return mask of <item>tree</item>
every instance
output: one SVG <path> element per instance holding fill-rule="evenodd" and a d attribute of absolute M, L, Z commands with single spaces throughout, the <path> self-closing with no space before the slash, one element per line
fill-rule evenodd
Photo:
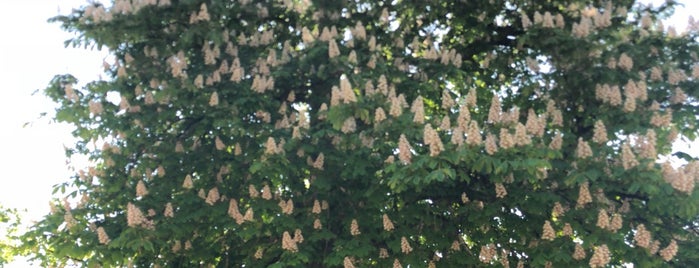
<path fill-rule="evenodd" d="M 20 218 L 16 209 L 12 209 L 6 208 L 0 205 L 0 267 L 5 264 L 11 261 L 18 252 L 16 250 L 18 246 L 18 227 L 20 223 Z"/>
<path fill-rule="evenodd" d="M 79 35 L 66 45 L 108 48 L 116 60 L 104 64 L 110 79 L 91 82 L 79 90 L 72 75 L 57 75 L 44 92 L 59 105 L 54 119 L 73 124 L 79 141 L 67 154 L 88 154 L 94 164 L 56 188 L 61 194 L 50 213 L 22 237 L 25 245 L 43 265 L 77 263 L 85 266 L 190 267 L 195 266 L 240 267 L 451 267 L 498 266 L 557 267 L 580 266 L 601 267 L 633 263 L 641 267 L 696 266 L 699 194 L 693 189 L 699 173 L 699 164 L 685 152 L 675 153 L 689 162 L 678 166 L 659 158 L 670 153 L 676 139 L 696 139 L 698 108 L 697 22 L 691 21 L 688 32 L 663 27 L 661 19 L 670 15 L 677 4 L 671 0 L 659 7 L 644 6 L 633 1 L 531 1 L 527 0 L 433 1 L 273 1 L 117 0 L 110 6 L 95 3 L 53 20 Z"/>

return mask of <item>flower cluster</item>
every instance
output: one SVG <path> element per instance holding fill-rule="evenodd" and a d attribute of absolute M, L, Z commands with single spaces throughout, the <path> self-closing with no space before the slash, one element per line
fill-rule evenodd
<path fill-rule="evenodd" d="M 383 224 L 383 226 L 384 230 L 389 231 L 389 232 L 395 229 L 393 223 L 390 219 L 387 214 L 383 214 L 382 218 Z"/>
<path fill-rule="evenodd" d="M 667 247 L 659 251 L 659 255 L 664 259 L 662 260 L 668 261 L 672 260 L 676 254 L 678 250 L 678 246 L 675 240 L 673 239 Z"/>
<path fill-rule="evenodd" d="M 401 249 L 402 253 L 407 254 L 413 251 L 413 249 L 410 245 L 406 237 L 401 237 Z"/>
<path fill-rule="evenodd" d="M 479 260 L 483 263 L 487 264 L 497 257 L 497 252 L 496 248 L 494 244 L 488 244 L 481 247 L 479 255 Z"/>
<path fill-rule="evenodd" d="M 546 220 L 543 226 L 542 234 L 541 239 L 543 240 L 547 240 L 551 241 L 555 239 L 555 232 L 551 225 L 551 223 L 547 220 Z"/>
<path fill-rule="evenodd" d="M 356 236 L 362 233 L 360 231 L 359 228 L 358 223 L 356 219 L 352 219 L 350 226 L 350 233 L 352 236 Z"/>
<path fill-rule="evenodd" d="M 581 208 L 585 206 L 587 204 L 592 202 L 592 198 L 590 193 L 589 191 L 589 187 L 587 182 L 584 183 L 579 186 L 579 191 L 576 208 Z"/>
<path fill-rule="evenodd" d="M 288 231 L 284 231 L 282 238 L 282 249 L 295 253 L 298 252 L 297 240 L 293 239 L 292 238 Z"/>
<path fill-rule="evenodd" d="M 596 247 L 592 256 L 590 259 L 589 263 L 590 267 L 594 268 L 599 267 L 604 267 L 609 263 L 611 259 L 611 255 L 607 245 L 601 245 L 597 247 Z"/>
<path fill-rule="evenodd" d="M 577 260 L 581 260 L 585 258 L 586 256 L 585 250 L 584 249 L 580 244 L 576 243 L 573 255 L 572 254 L 573 259 Z"/>

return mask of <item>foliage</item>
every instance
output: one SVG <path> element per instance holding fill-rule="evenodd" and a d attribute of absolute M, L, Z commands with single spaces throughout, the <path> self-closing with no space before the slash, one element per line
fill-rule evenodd
<path fill-rule="evenodd" d="M 440 267 L 509 266 L 546 267 L 603 266 L 633 263 L 640 267 L 697 266 L 697 232 L 699 164 L 685 152 L 679 152 L 689 163 L 674 166 L 658 157 L 669 154 L 678 137 L 696 139 L 699 89 L 697 23 L 684 33 L 662 26 L 660 19 L 672 14 L 673 0 L 659 7 L 643 6 L 632 1 L 532 0 L 424 1 L 217 1 L 183 0 L 138 1 L 118 0 L 108 7 L 95 3 L 53 20 L 79 35 L 66 45 L 106 47 L 116 58 L 104 66 L 111 78 L 74 89 L 75 77 L 57 75 L 44 93 L 59 104 L 55 120 L 73 124 L 79 141 L 67 154 L 88 154 L 94 163 L 55 190 L 60 194 L 53 211 L 23 236 L 24 244 L 44 266 L 77 263 L 86 266 L 186 267 L 199 266 L 236 267 Z"/>
<path fill-rule="evenodd" d="M 9 209 L 0 205 L 0 267 L 5 264 L 11 261 L 18 252 L 16 250 L 18 246 L 18 228 L 20 223 L 20 219 L 19 215 L 15 209 Z"/>

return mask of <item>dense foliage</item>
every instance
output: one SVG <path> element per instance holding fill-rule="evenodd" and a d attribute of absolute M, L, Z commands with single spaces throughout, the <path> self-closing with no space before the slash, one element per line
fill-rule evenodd
<path fill-rule="evenodd" d="M 676 4 L 671 1 L 659 7 L 645 6 L 631 0 L 609 1 L 570 0 L 384 1 L 238 0 L 117 0 L 107 6 L 96 2 L 53 20 L 79 35 L 66 44 L 107 48 L 115 57 L 103 65 L 110 78 L 75 89 L 72 75 L 56 76 L 44 93 L 59 104 L 55 120 L 73 124 L 79 141 L 67 154 L 89 154 L 92 164 L 55 189 L 59 195 L 50 213 L 23 236 L 24 244 L 44 265 L 81 264 L 85 266 L 202 267 L 458 267 L 491 266 L 544 267 L 605 266 L 633 263 L 640 267 L 699 266 L 697 232 L 699 163 L 684 151 L 675 154 L 687 162 L 670 163 L 666 157 L 676 139 L 696 139 L 699 94 L 698 25 L 693 20 L 686 31 L 663 26 L 660 19 L 670 15 Z"/>

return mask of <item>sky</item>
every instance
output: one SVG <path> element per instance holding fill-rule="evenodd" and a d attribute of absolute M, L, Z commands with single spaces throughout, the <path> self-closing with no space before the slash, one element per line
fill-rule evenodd
<path fill-rule="evenodd" d="M 0 103 L 0 140 L 2 177 L 3 183 L 0 189 L 0 204 L 6 207 L 29 209 L 32 219 L 48 212 L 48 201 L 53 185 L 64 180 L 69 174 L 65 164 L 64 144 L 71 144 L 70 128 L 56 123 L 49 124 L 50 118 L 38 118 L 42 112 L 52 112 L 56 106 L 39 92 L 33 96 L 32 93 L 45 88 L 54 75 L 69 73 L 76 75 L 82 82 L 99 79 L 101 62 L 107 53 L 76 48 L 64 48 L 63 41 L 71 38 L 71 34 L 62 31 L 58 24 L 47 24 L 47 19 L 60 13 L 68 14 L 72 7 L 80 6 L 85 0 L 2 0 L 0 4 L 0 10 L 4 11 L 0 19 L 0 36 L 4 37 L 0 44 L 0 80 L 2 84 Z"/>
<path fill-rule="evenodd" d="M 52 112 L 56 106 L 39 92 L 33 95 L 35 91 L 44 89 L 54 75 L 71 73 L 77 77 L 82 84 L 100 78 L 102 60 L 108 53 L 80 48 L 65 48 L 63 42 L 73 36 L 61 30 L 58 24 L 46 22 L 48 18 L 61 14 L 68 14 L 73 7 L 78 7 L 84 4 L 86 0 L 0 0 L 0 7 L 4 14 L 0 18 L 0 81 L 2 81 L 0 103 L 0 169 L 2 173 L 0 191 L 0 204 L 5 207 L 27 210 L 21 215 L 29 222 L 39 219 L 49 211 L 48 203 L 51 197 L 52 185 L 65 181 L 71 174 L 67 168 L 63 146 L 72 144 L 71 129 L 66 125 L 50 123 L 50 117 L 39 118 L 42 112 Z M 21 258 L 5 267 L 10 268 L 29 267 L 28 263 Z"/>
<path fill-rule="evenodd" d="M 67 168 L 64 147 L 73 144 L 69 126 L 50 122 L 50 117 L 40 118 L 42 112 L 52 112 L 56 106 L 39 92 L 33 96 L 32 93 L 45 88 L 54 75 L 71 73 L 80 80 L 80 84 L 99 79 L 103 59 L 107 56 L 106 52 L 80 48 L 64 47 L 63 42 L 72 36 L 61 30 L 58 24 L 47 24 L 48 18 L 61 14 L 68 14 L 72 9 L 85 4 L 86 0 L 0 0 L 0 10 L 4 11 L 0 19 L 0 35 L 3 39 L 0 43 L 0 81 L 2 81 L 0 103 L 0 169 L 2 173 L 0 191 L 0 203 L 5 207 L 28 209 L 23 218 L 30 220 L 37 220 L 49 211 L 48 203 L 51 197 L 52 185 L 66 181 L 71 174 Z M 699 1 L 685 0 L 687 6 L 676 13 L 674 21 L 665 24 L 676 24 L 678 30 L 683 30 L 691 10 L 699 10 Z M 26 263 L 19 261 L 6 267 L 28 267 Z M 649 2 L 661 3 L 665 0 L 654 0 Z M 696 144 L 692 149 L 697 150 Z"/>

